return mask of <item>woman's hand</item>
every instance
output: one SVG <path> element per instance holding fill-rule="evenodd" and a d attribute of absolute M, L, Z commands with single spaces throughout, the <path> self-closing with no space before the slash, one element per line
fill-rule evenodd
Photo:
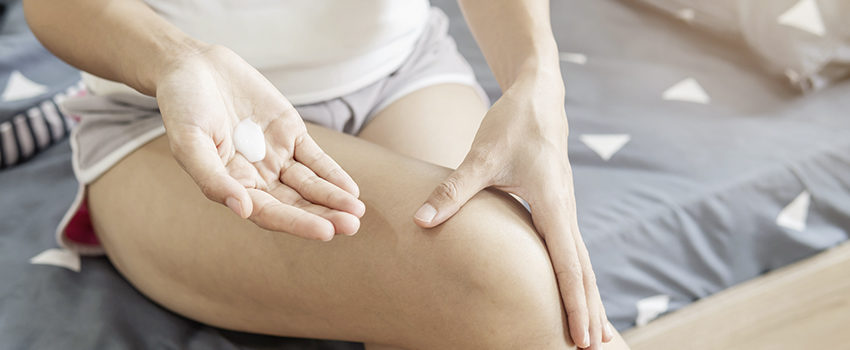
<path fill-rule="evenodd" d="M 475 137 L 471 150 L 461 165 L 437 187 L 415 215 L 415 222 L 424 227 L 433 227 L 447 220 L 476 193 L 487 187 L 493 187 L 519 196 L 529 203 L 534 225 L 545 240 L 559 285 L 568 318 L 569 330 L 573 340 L 580 348 L 610 341 L 613 337 L 596 284 L 590 261 L 577 225 L 572 175 L 567 152 L 568 127 L 564 107 L 563 85 L 560 81 L 547 83 L 536 80 L 524 80 L 512 85 L 487 113 Z"/>
<path fill-rule="evenodd" d="M 304 123 L 294 108 L 269 81 L 236 54 L 225 47 L 206 47 L 163 68 L 157 77 L 156 95 L 173 155 L 209 199 L 227 206 L 243 218 L 248 218 L 262 228 L 312 239 L 329 240 L 337 233 L 352 235 L 359 229 L 359 219 L 365 212 L 365 205 L 358 199 L 359 189 L 350 176 L 322 150 L 307 133 Z M 232 134 L 237 122 L 248 117 L 262 128 L 265 137 L 266 157 L 253 164 L 235 150 Z"/>

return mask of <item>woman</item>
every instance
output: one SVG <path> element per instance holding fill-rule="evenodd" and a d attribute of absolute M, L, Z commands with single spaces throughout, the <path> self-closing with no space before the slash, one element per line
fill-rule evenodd
<path fill-rule="evenodd" d="M 86 254 L 104 251 L 121 273 L 143 293 L 167 308 L 198 321 L 223 328 L 275 335 L 363 341 L 370 348 L 567 348 L 575 345 L 599 350 L 604 342 L 626 347 L 605 316 L 587 253 L 576 224 L 571 174 L 566 152 L 567 126 L 557 48 L 549 25 L 548 1 L 459 1 L 469 24 L 504 93 L 489 111 L 471 72 L 446 34 L 446 16 L 425 1 L 268 1 L 262 2 L 131 0 L 25 1 L 25 11 L 35 34 L 57 56 L 93 75 L 88 82 L 96 97 L 67 102 L 83 119 L 74 137 L 76 173 L 84 187 L 60 234 L 61 243 Z M 234 128 L 246 118 L 260 125 L 265 142 L 265 158 L 252 164 L 234 145 Z M 515 201 L 489 186 L 527 199 L 532 217 Z M 123 83 L 155 101 L 109 85 L 105 79 Z"/>

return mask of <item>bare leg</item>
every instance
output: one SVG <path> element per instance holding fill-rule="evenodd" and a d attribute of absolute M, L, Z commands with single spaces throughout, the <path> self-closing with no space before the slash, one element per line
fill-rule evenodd
<path fill-rule="evenodd" d="M 425 88 L 405 96 L 383 110 L 366 126 L 359 136 L 396 152 L 435 164 L 453 168 L 460 164 L 468 151 L 479 125 L 487 110 L 476 91 L 467 85 L 453 84 L 442 84 Z M 383 350 L 391 348 L 371 345 L 366 347 L 370 350 L 377 349 Z"/>
<path fill-rule="evenodd" d="M 358 136 L 398 153 L 446 167 L 455 168 L 460 164 L 471 146 L 474 136 L 487 109 L 475 90 L 466 85 L 454 84 L 440 84 L 420 89 L 399 99 L 377 114 L 364 128 Z"/>
<path fill-rule="evenodd" d="M 544 247 L 531 226 L 525 210 L 503 196 L 485 191 L 474 198 L 455 218 L 438 229 L 423 231 L 413 224 L 409 216 L 448 170 L 389 152 L 370 143 L 318 127 L 308 126 L 311 134 L 358 182 L 368 208 L 358 236 L 338 237 L 328 243 L 302 240 L 285 234 L 266 231 L 236 217 L 225 208 L 208 201 L 171 157 L 165 137 L 159 138 L 130 155 L 90 187 L 90 204 L 96 229 L 113 263 L 131 283 L 153 300 L 174 311 L 204 323 L 230 329 L 276 335 L 349 340 L 393 345 L 408 348 L 569 348 L 556 284 Z"/>
<path fill-rule="evenodd" d="M 486 107 L 480 99 L 476 91 L 467 85 L 451 84 L 440 84 L 418 90 L 397 100 L 379 113 L 367 124 L 358 136 L 398 153 L 435 164 L 454 169 L 460 164 L 471 146 L 473 138 L 486 111 Z M 366 350 L 395 350 L 400 349 L 384 345 L 366 344 Z"/>

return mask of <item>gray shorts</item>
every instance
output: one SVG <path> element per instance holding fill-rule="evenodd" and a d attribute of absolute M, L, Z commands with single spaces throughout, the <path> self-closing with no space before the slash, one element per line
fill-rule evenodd
<path fill-rule="evenodd" d="M 398 69 L 376 82 L 352 93 L 322 102 L 295 106 L 304 120 L 335 130 L 355 135 L 381 110 L 405 95 L 428 86 L 446 83 L 457 83 L 470 86 L 477 90 L 484 103 L 490 105 L 487 96 L 477 82 L 470 66 L 457 50 L 455 42 L 448 34 L 448 18 L 440 9 L 432 8 L 427 26 L 418 40 L 411 54 Z M 64 101 L 62 107 L 67 113 L 79 117 L 80 123 L 71 133 L 72 161 L 75 174 L 81 185 L 76 198 L 57 229 L 57 238 L 60 245 L 84 254 L 101 254 L 100 247 L 83 244 L 68 238 L 65 230 L 71 219 L 80 216 L 79 209 L 85 202 L 85 186 L 99 177 L 127 155 L 165 132 L 155 99 L 148 97 L 99 96 L 90 94 Z"/>
<path fill-rule="evenodd" d="M 477 82 L 470 66 L 457 50 L 455 42 L 448 34 L 448 18 L 440 9 L 432 8 L 428 24 L 411 54 L 399 68 L 380 80 L 352 93 L 329 100 L 311 104 L 295 106 L 304 120 L 335 130 L 355 135 L 367 124 L 372 117 L 393 102 L 407 94 L 428 86 L 445 83 L 457 83 L 471 86 L 477 90 L 485 103 L 489 103 L 486 95 Z M 74 147 L 75 166 L 80 182 L 88 183 L 101 175 L 119 160 L 143 144 L 164 133 L 161 117 L 152 98 L 147 101 L 90 95 L 67 100 L 62 106 L 67 112 L 80 117 L 80 122 L 72 136 Z"/>

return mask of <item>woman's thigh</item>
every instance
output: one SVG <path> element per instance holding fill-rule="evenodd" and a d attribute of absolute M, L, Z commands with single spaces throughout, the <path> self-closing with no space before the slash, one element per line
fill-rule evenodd
<path fill-rule="evenodd" d="M 330 242 L 308 241 L 282 233 L 265 231 L 207 200 L 172 158 L 165 137 L 158 138 L 131 154 L 89 187 L 89 199 L 94 225 L 111 261 L 129 281 L 152 300 L 182 315 L 214 326 L 250 332 L 288 336 L 350 340 L 417 348 L 495 348 L 530 343 L 536 348 L 564 348 L 567 343 L 557 288 L 543 244 L 532 228 L 524 208 L 497 193 L 481 192 L 454 219 L 435 230 L 421 230 L 410 219 L 417 205 L 449 170 L 392 153 L 362 140 L 310 125 L 309 132 L 358 182 L 367 211 L 357 236 L 338 236 Z"/>
<path fill-rule="evenodd" d="M 473 139 L 487 108 L 475 89 L 467 85 L 453 83 L 434 85 L 420 89 L 402 97 L 378 113 L 363 129 L 358 136 L 398 153 L 446 167 L 455 168 L 460 164 L 471 146 Z"/>

